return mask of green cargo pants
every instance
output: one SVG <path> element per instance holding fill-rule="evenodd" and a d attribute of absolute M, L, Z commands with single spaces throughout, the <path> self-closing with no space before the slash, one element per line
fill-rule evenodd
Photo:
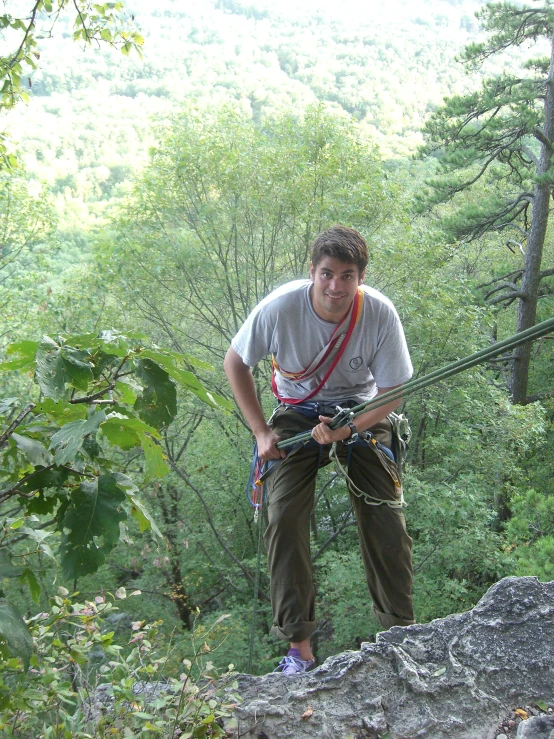
<path fill-rule="evenodd" d="M 265 535 L 271 584 L 271 598 L 274 622 L 271 632 L 284 640 L 298 642 L 308 638 L 316 628 L 313 568 L 310 552 L 310 518 L 314 503 L 315 484 L 318 467 L 328 464 L 330 447 L 310 443 L 286 459 L 267 479 L 268 499 L 268 525 Z M 391 508 L 387 505 L 368 505 L 363 498 L 350 494 L 357 521 L 363 564 L 375 615 L 383 628 L 413 624 L 411 540 L 406 531 L 404 516 L 400 508 Z M 352 448 L 348 474 L 355 486 L 375 499 L 397 501 L 401 492 L 372 446 L 357 442 Z M 290 407 L 282 406 L 277 409 L 270 423 L 275 432 L 284 440 L 314 427 L 319 421 L 301 414 Z M 391 423 L 385 419 L 371 430 L 378 441 L 391 448 Z M 339 442 L 337 449 L 342 464 L 346 463 L 348 446 Z"/>

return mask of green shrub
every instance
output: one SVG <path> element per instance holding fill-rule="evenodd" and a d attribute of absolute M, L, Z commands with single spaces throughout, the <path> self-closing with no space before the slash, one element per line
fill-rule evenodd
<path fill-rule="evenodd" d="M 98 596 L 92 601 L 77 602 L 63 587 L 52 600 L 50 611 L 37 614 L 27 622 L 35 644 L 29 669 L 25 670 L 21 658 L 8 656 L 7 651 L 0 658 L 0 735 L 22 739 L 62 739 L 108 737 L 116 739 L 160 737 L 216 737 L 227 736 L 221 724 L 224 717 L 228 729 L 233 727 L 232 711 L 238 698 L 234 694 L 236 685 L 230 672 L 220 676 L 209 659 L 211 630 L 204 628 L 193 660 L 183 660 L 182 673 L 176 677 L 165 674 L 164 669 L 172 648 L 157 643 L 157 631 L 161 621 L 148 624 L 139 621 L 132 623 L 126 644 L 116 644 L 113 631 L 106 631 L 106 618 L 117 609 L 114 596 Z M 122 600 L 128 596 L 122 587 L 115 595 Z M 212 624 L 215 629 L 224 616 Z"/>

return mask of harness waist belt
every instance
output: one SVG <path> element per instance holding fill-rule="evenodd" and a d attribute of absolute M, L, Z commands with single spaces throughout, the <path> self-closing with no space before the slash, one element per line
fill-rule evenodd
<path fill-rule="evenodd" d="M 343 401 L 328 402 L 318 401 L 309 401 L 292 405 L 285 402 L 279 404 L 280 406 L 294 410 L 310 418 L 316 419 L 321 415 L 329 417 L 333 417 L 337 414 L 339 409 L 350 409 L 356 407 L 359 401 L 353 400 L 347 400 Z"/>

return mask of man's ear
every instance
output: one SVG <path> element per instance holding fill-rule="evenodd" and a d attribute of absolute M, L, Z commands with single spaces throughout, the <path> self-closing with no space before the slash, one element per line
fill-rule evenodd
<path fill-rule="evenodd" d="M 360 275 L 359 278 L 358 284 L 361 285 L 363 282 L 365 275 L 365 271 L 366 273 L 365 267 L 364 269 Z"/>
<path fill-rule="evenodd" d="M 313 282 L 315 278 L 315 269 L 312 262 L 310 260 L 310 273 L 309 271 L 310 278 Z"/>

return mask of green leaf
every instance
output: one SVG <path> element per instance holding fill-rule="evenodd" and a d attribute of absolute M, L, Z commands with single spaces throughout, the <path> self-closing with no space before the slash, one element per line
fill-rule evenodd
<path fill-rule="evenodd" d="M 117 381 L 115 385 L 115 390 L 116 394 L 118 394 L 123 403 L 133 406 L 137 398 L 137 395 L 129 384 L 125 382 Z"/>
<path fill-rule="evenodd" d="M 57 563 L 49 545 L 45 543 L 45 539 L 52 535 L 53 532 L 49 532 L 41 529 L 34 529 L 27 527 L 23 527 L 20 531 L 34 540 L 37 544 L 39 549 L 51 559 L 52 559 Z"/>
<path fill-rule="evenodd" d="M 121 421 L 129 419 L 111 418 L 102 425 L 102 431 L 105 436 L 112 445 L 118 446 L 123 450 L 128 450 L 139 446 L 140 442 L 140 437 L 138 432 Z"/>
<path fill-rule="evenodd" d="M 84 437 L 83 443 L 80 451 L 87 455 L 90 460 L 94 460 L 98 458 L 102 453 L 102 449 L 98 442 L 90 436 Z"/>
<path fill-rule="evenodd" d="M 34 572 L 30 568 L 25 568 L 21 576 L 22 580 L 27 582 L 31 593 L 32 598 L 35 603 L 39 602 L 41 590 L 41 587 L 38 581 Z"/>
<path fill-rule="evenodd" d="M 42 392 L 48 397 L 58 399 L 64 396 L 66 376 L 64 366 L 64 362 L 60 354 L 60 346 L 48 337 L 44 337 L 38 347 L 36 355 L 36 379 Z"/>
<path fill-rule="evenodd" d="M 33 648 L 33 642 L 32 635 L 17 608 L 2 598 L 0 601 L 0 634 L 6 642 L 11 653 L 21 658 L 25 670 L 28 669 Z"/>
<path fill-rule="evenodd" d="M 19 402 L 19 400 L 16 396 L 11 398 L 6 398 L 0 399 L 0 415 L 8 414 Z"/>
<path fill-rule="evenodd" d="M 64 344 L 79 349 L 83 347 L 89 347 L 94 344 L 97 339 L 97 334 L 91 333 L 85 334 L 79 334 L 67 336 L 64 340 Z"/>
<path fill-rule="evenodd" d="M 145 470 L 144 483 L 148 484 L 156 479 L 162 478 L 170 472 L 165 463 L 161 447 L 153 440 L 145 434 L 141 434 L 141 438 L 140 442 L 144 452 L 145 458 Z"/>
<path fill-rule="evenodd" d="M 170 366 L 177 366 L 180 364 L 187 364 L 194 367 L 208 371 L 213 371 L 213 366 L 205 361 L 200 360 L 189 354 L 184 354 L 172 351 L 156 352 L 152 350 L 146 349 L 141 351 L 141 357 L 149 358 L 153 359 L 161 364 L 165 367 Z M 168 359 L 174 360 L 167 363 Z"/>
<path fill-rule="evenodd" d="M 72 404 L 63 400 L 54 401 L 51 397 L 46 399 L 36 404 L 34 411 L 36 413 L 45 413 L 49 415 L 61 425 L 74 420 L 87 418 L 87 411 L 85 403 Z"/>
<path fill-rule="evenodd" d="M 2 363 L 0 363 L 0 371 L 13 371 L 23 369 L 34 366 L 34 359 L 27 359 L 23 358 Z"/>
<path fill-rule="evenodd" d="M 114 355 L 122 358 L 129 354 L 130 348 L 128 341 L 128 337 L 114 330 L 102 331 L 99 337 L 94 343 L 99 348 L 106 354 Z"/>
<path fill-rule="evenodd" d="M 233 410 L 233 403 L 221 396 L 210 393 L 202 384 L 198 378 L 190 371 L 181 369 L 177 366 L 177 362 L 190 361 L 191 358 L 187 355 L 183 355 L 173 352 L 163 353 L 146 349 L 141 351 L 140 356 L 143 358 L 150 359 L 163 366 L 170 377 L 174 379 L 204 402 L 213 407 L 218 408 L 224 408 L 227 410 Z M 201 363 L 197 359 L 196 364 L 203 364 L 205 368 L 214 369 L 205 363 Z"/>
<path fill-rule="evenodd" d="M 145 386 L 143 390 L 142 397 L 137 399 L 134 407 L 145 422 L 158 429 L 171 423 L 177 412 L 177 397 L 175 385 L 166 371 L 150 359 L 137 359 L 135 363 L 135 371 L 137 376 Z"/>
<path fill-rule="evenodd" d="M 41 466 L 46 467 L 52 464 L 53 458 L 49 451 L 37 440 L 15 433 L 13 433 L 11 438 L 13 439 L 17 447 L 27 458 L 31 464 L 35 467 Z"/>
<path fill-rule="evenodd" d="M 90 356 L 88 352 L 67 346 L 63 346 L 60 350 L 60 355 L 62 358 L 67 378 L 71 385 L 77 389 L 86 390 L 89 384 L 93 379 L 93 373 L 92 371 L 93 365 L 90 361 Z"/>
<path fill-rule="evenodd" d="M 29 479 L 19 487 L 19 491 L 26 496 L 38 491 L 43 491 L 49 489 L 54 489 L 58 493 L 63 490 L 63 486 L 72 473 L 67 468 L 59 467 L 61 468 L 46 469 L 35 471 Z M 40 514 L 52 512 L 57 501 L 57 497 L 53 496 L 50 498 L 39 501 L 38 497 L 32 498 L 26 505 L 27 512 Z"/>
<path fill-rule="evenodd" d="M 16 342 L 8 346 L 6 352 L 9 355 L 15 354 L 22 358 L 34 360 L 39 344 L 38 342 L 26 340 Z"/>
<path fill-rule="evenodd" d="M 118 413 L 111 413 L 102 425 L 102 431 L 106 437 L 112 444 L 116 445 L 125 450 L 138 446 L 141 443 L 140 436 L 147 432 L 159 440 L 160 436 L 157 430 L 135 417 L 128 417 Z"/>
<path fill-rule="evenodd" d="M 95 434 L 100 425 L 106 418 L 104 411 L 99 411 L 86 421 L 80 420 L 67 423 L 52 437 L 50 447 L 55 453 L 55 461 L 57 465 L 62 465 L 72 461 L 82 445 L 84 437 L 90 434 Z"/>
<path fill-rule="evenodd" d="M 161 533 L 157 526 L 155 521 L 150 513 L 136 496 L 138 489 L 131 479 L 127 476 L 121 473 L 115 472 L 114 476 L 120 488 L 124 489 L 128 500 L 131 504 L 131 516 L 137 521 L 141 533 L 147 530 L 151 530 L 155 535 L 161 539 L 163 538 Z"/>
<path fill-rule="evenodd" d="M 119 523 L 126 519 L 127 515 L 121 504 L 126 500 L 126 494 L 118 485 L 114 475 L 106 474 L 93 481 L 82 482 L 78 489 L 71 494 L 71 504 L 65 514 L 63 521 L 64 535 L 60 547 L 61 561 L 64 573 L 68 578 L 75 578 L 95 572 L 104 561 L 106 554 L 112 550 L 119 538 Z M 103 538 L 103 543 L 100 547 L 96 539 Z"/>
<path fill-rule="evenodd" d="M 195 375 L 191 372 L 177 369 L 170 373 L 173 378 L 204 402 L 212 407 L 220 409 L 232 410 L 234 406 L 232 402 L 217 394 L 213 394 L 204 387 Z"/>

